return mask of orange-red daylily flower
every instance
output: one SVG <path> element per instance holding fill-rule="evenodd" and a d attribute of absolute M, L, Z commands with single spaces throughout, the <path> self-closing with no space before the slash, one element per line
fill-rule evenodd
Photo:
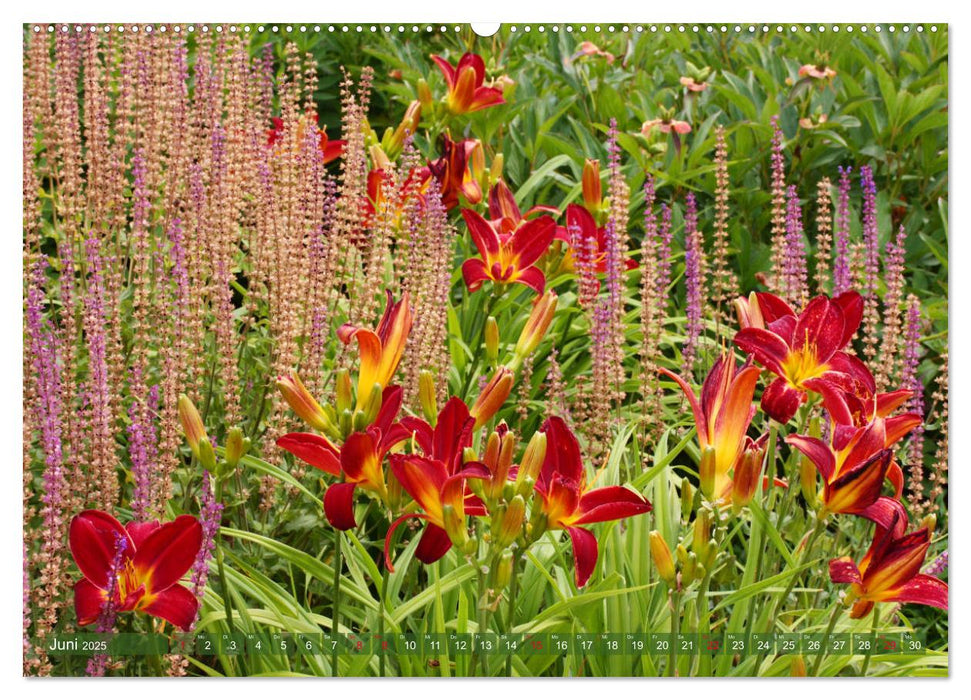
<path fill-rule="evenodd" d="M 338 336 L 345 345 L 356 339 L 359 347 L 360 363 L 358 378 L 357 409 L 363 409 L 376 385 L 382 389 L 388 386 L 394 376 L 404 351 L 405 345 L 412 326 L 413 313 L 410 307 L 408 293 L 404 293 L 400 302 L 394 302 L 391 292 L 387 290 L 387 301 L 384 313 L 375 331 L 346 324 L 338 328 Z"/>
<path fill-rule="evenodd" d="M 133 522 L 124 527 L 110 514 L 96 510 L 87 510 L 72 518 L 69 533 L 69 542 L 72 555 L 83 576 L 74 586 L 77 623 L 83 626 L 96 622 L 108 600 L 109 592 L 113 593 L 112 601 L 116 611 L 141 611 L 164 620 L 187 631 L 195 618 L 198 602 L 193 594 L 178 582 L 193 565 L 202 543 L 202 527 L 195 517 L 183 515 L 163 525 L 156 521 L 140 523 Z"/>
<path fill-rule="evenodd" d="M 329 486 L 324 496 L 324 508 L 327 519 L 336 529 L 347 530 L 357 526 L 353 511 L 355 491 L 357 487 L 374 493 L 385 502 L 388 496 L 383 466 L 384 456 L 395 446 L 409 437 L 409 430 L 394 421 L 402 404 L 402 389 L 397 386 L 389 386 L 383 391 L 381 407 L 374 422 L 363 431 L 352 433 L 339 448 L 324 436 L 311 433 L 289 433 L 277 439 L 275 444 L 308 464 L 334 476 L 343 477 L 343 481 Z"/>
<path fill-rule="evenodd" d="M 930 544 L 930 532 L 926 527 L 905 535 L 907 517 L 901 509 L 894 516 L 888 527 L 877 526 L 872 545 L 858 567 L 849 556 L 831 560 L 829 566 L 831 580 L 835 583 L 847 583 L 852 584 L 846 602 L 854 602 L 850 617 L 856 619 L 866 616 L 877 602 L 917 603 L 948 610 L 948 584 L 932 576 L 919 573 Z"/>
<path fill-rule="evenodd" d="M 456 115 L 479 110 L 504 103 L 503 94 L 500 89 L 485 86 L 485 67 L 483 59 L 477 54 L 465 53 L 454 68 L 448 61 L 437 55 L 430 56 L 444 75 L 448 88 L 446 101 L 449 111 Z"/>
<path fill-rule="evenodd" d="M 330 163 L 343 155 L 343 150 L 346 145 L 346 140 L 329 140 L 326 134 L 326 126 L 319 129 L 319 146 L 323 159 L 324 164 Z M 267 145 L 273 147 L 282 139 L 285 132 L 284 120 L 279 117 L 271 117 L 272 128 L 267 131 Z M 300 143 L 310 121 L 316 122 L 317 116 L 311 113 L 306 115 L 301 115 L 297 124 L 297 143 Z"/>
<path fill-rule="evenodd" d="M 603 207 L 603 200 L 602 187 L 600 173 L 599 161 L 594 159 L 586 159 L 583 167 L 581 179 L 581 186 L 584 206 L 591 215 L 597 216 Z"/>
<path fill-rule="evenodd" d="M 747 362 L 739 370 L 733 357 L 723 354 L 712 367 L 702 386 L 701 396 L 697 397 L 684 379 L 662 367 L 659 371 L 677 382 L 691 405 L 696 425 L 701 457 L 700 472 L 702 490 L 709 499 L 727 502 L 731 500 L 733 486 L 732 471 L 737 470 L 744 453 L 756 449 L 756 445 L 746 434 L 755 412 L 753 401 L 755 388 L 760 370 Z M 746 483 L 742 490 L 748 492 L 747 473 L 743 477 Z"/>
<path fill-rule="evenodd" d="M 489 478 L 488 469 L 477 463 L 471 463 L 452 475 L 445 464 L 440 460 L 414 455 L 394 454 L 391 459 L 392 472 L 404 489 L 415 501 L 423 511 L 403 514 L 391 524 L 385 539 L 385 562 L 389 571 L 394 571 L 390 557 L 390 543 L 394 531 L 401 523 L 410 518 L 420 518 L 428 522 L 415 553 L 416 558 L 427 564 L 437 561 L 455 544 L 464 544 L 468 539 L 465 522 L 466 515 L 482 516 L 487 514 L 485 507 L 479 498 L 467 490 L 466 481 L 471 478 Z"/>
<path fill-rule="evenodd" d="M 454 143 L 446 133 L 443 137 L 442 155 L 439 159 L 429 162 L 429 170 L 439 184 L 443 206 L 450 210 L 459 204 L 459 195 L 462 195 L 469 204 L 478 204 L 482 199 L 482 191 L 479 181 L 479 176 L 485 168 L 482 143 L 476 139 L 466 139 Z"/>
<path fill-rule="evenodd" d="M 545 275 L 533 264 L 548 250 L 553 238 L 555 225 L 552 217 L 544 216 L 527 221 L 509 235 L 499 235 L 482 216 L 473 210 L 463 208 L 462 213 L 474 243 L 482 258 L 473 258 L 465 261 L 462 267 L 463 277 L 469 290 L 475 292 L 487 278 L 495 283 L 521 283 L 542 294 L 545 287 Z"/>
<path fill-rule="evenodd" d="M 574 557 L 576 586 L 583 587 L 593 572 L 598 558 L 598 546 L 596 537 L 581 525 L 621 519 L 649 512 L 653 506 L 642 496 L 631 489 L 620 486 L 611 486 L 588 489 L 578 440 L 560 417 L 553 417 L 546 420 L 541 429 L 546 435 L 547 447 L 543 464 L 534 489 L 542 500 L 542 511 L 546 518 L 548 529 L 565 529 L 570 536 Z"/>
<path fill-rule="evenodd" d="M 607 264 L 607 244 L 605 227 L 598 227 L 591 213 L 583 206 L 571 204 L 566 207 L 566 227 L 556 227 L 554 238 L 563 242 L 569 247 L 562 264 L 566 270 L 573 272 L 576 268 L 577 258 L 587 261 L 599 275 L 605 273 Z M 624 263 L 627 270 L 637 269 L 638 263 L 629 257 Z M 597 290 L 599 290 L 599 281 L 597 281 Z"/>
<path fill-rule="evenodd" d="M 513 233 L 531 216 L 542 213 L 558 215 L 559 211 L 555 208 L 543 205 L 538 205 L 531 208 L 524 214 L 520 211 L 513 194 L 502 178 L 499 178 L 489 191 L 489 214 L 492 226 L 500 236 L 509 235 Z"/>
<path fill-rule="evenodd" d="M 846 292 L 833 299 L 821 295 L 810 301 L 798 317 L 794 312 L 767 322 L 763 329 L 754 325 L 740 329 L 733 342 L 742 350 L 755 356 L 757 360 L 778 377 L 763 392 L 761 406 L 770 417 L 782 423 L 788 422 L 807 397 L 807 392 L 821 393 L 827 384 L 845 387 L 864 383 L 870 375 L 861 361 L 842 351 L 857 330 L 862 316 L 862 299 L 857 292 Z M 761 295 L 758 305 L 764 317 L 768 307 L 762 303 L 768 295 Z M 779 308 L 786 303 L 777 298 L 771 304 Z"/>

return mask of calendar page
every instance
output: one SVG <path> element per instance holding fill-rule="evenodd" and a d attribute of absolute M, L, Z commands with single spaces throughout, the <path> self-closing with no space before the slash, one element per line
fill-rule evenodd
<path fill-rule="evenodd" d="M 632 23 L 181 23 L 23 24 L 23 674 L 29 676 L 527 677 L 896 677 L 948 675 L 948 59 L 947 24 Z"/>

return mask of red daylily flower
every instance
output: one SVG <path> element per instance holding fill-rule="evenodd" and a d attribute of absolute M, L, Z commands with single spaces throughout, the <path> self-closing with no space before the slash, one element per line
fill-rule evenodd
<path fill-rule="evenodd" d="M 568 270 L 573 272 L 576 268 L 577 258 L 587 261 L 599 275 L 606 272 L 607 252 L 606 228 L 597 226 L 592 214 L 583 206 L 571 204 L 566 207 L 566 227 L 557 227 L 553 238 L 564 242 L 569 248 L 562 264 Z M 629 257 L 625 262 L 626 270 L 632 270 L 638 268 L 638 263 Z M 599 290 L 599 281 L 597 281 L 597 290 Z"/>
<path fill-rule="evenodd" d="M 541 429 L 546 435 L 547 447 L 543 464 L 535 488 L 542 500 L 542 509 L 550 529 L 565 529 L 570 536 L 575 564 L 575 579 L 577 587 L 585 585 L 595 568 L 598 556 L 598 545 L 595 535 L 581 525 L 621 519 L 648 512 L 653 508 L 649 502 L 633 490 L 620 486 L 610 486 L 591 489 L 587 488 L 580 447 L 576 438 L 560 417 L 553 417 L 546 420 Z"/>
<path fill-rule="evenodd" d="M 74 586 L 76 615 L 79 624 L 83 626 L 96 622 L 108 600 L 109 591 L 113 591 L 113 603 L 117 611 L 140 611 L 167 621 L 183 630 L 188 630 L 196 615 L 198 602 L 193 594 L 178 582 L 193 565 L 202 543 L 202 527 L 196 518 L 183 514 L 170 523 L 161 524 L 157 521 L 141 523 L 133 522 L 124 527 L 110 514 L 96 510 L 87 510 L 72 518 L 69 533 L 69 543 L 72 555 L 83 576 Z"/>
<path fill-rule="evenodd" d="M 457 397 L 451 397 L 438 414 L 434 427 L 420 418 L 413 416 L 403 417 L 400 423 L 412 436 L 425 457 L 439 461 L 446 465 L 447 473 L 451 476 L 459 471 L 462 463 L 463 451 L 472 444 L 474 419 L 464 401 Z"/>
<path fill-rule="evenodd" d="M 544 216 L 525 222 L 509 236 L 500 236 L 481 215 L 471 209 L 463 209 L 462 214 L 481 257 L 467 260 L 462 265 L 463 277 L 469 290 L 475 292 L 487 278 L 495 283 L 521 283 L 542 294 L 545 287 L 545 276 L 534 264 L 548 249 L 553 239 L 555 224 L 550 216 Z"/>
<path fill-rule="evenodd" d="M 383 391 L 381 407 L 373 424 L 364 431 L 351 434 L 340 449 L 324 436 L 310 433 L 291 433 L 282 436 L 275 441 L 278 446 L 314 467 L 335 476 L 343 476 L 343 482 L 332 484 L 324 495 L 324 508 L 327 519 L 336 529 L 347 530 L 357 526 L 353 511 L 356 487 L 375 493 L 384 501 L 388 499 L 387 485 L 384 477 L 383 462 L 385 455 L 395 446 L 410 437 L 408 429 L 394 422 L 402 403 L 402 387 L 390 386 Z"/>
<path fill-rule="evenodd" d="M 459 195 L 462 195 L 469 204 L 478 204 L 482 199 L 482 192 L 478 176 L 484 169 L 484 156 L 481 142 L 476 139 L 466 139 L 455 143 L 447 135 L 443 135 L 442 156 L 428 165 L 430 171 L 439 184 L 443 206 L 450 210 L 459 204 Z"/>
<path fill-rule="evenodd" d="M 433 563 L 442 557 L 451 547 L 453 543 L 463 544 L 468 538 L 465 522 L 466 515 L 486 515 L 487 511 L 479 498 L 467 490 L 466 481 L 471 478 L 489 478 L 488 469 L 477 463 L 471 463 L 451 475 L 445 462 L 416 455 L 394 454 L 391 459 L 391 471 L 407 493 L 416 501 L 422 512 L 405 513 L 391 524 L 385 539 L 385 562 L 389 571 L 394 571 L 390 556 L 390 544 L 393 533 L 398 526 L 410 517 L 429 521 L 415 552 L 416 557 L 425 564 Z"/>
<path fill-rule="evenodd" d="M 499 178 L 490 190 L 489 195 L 489 214 L 493 228 L 501 236 L 506 236 L 513 233 L 530 217 L 539 213 L 560 214 L 556 208 L 543 205 L 538 205 L 530 208 L 524 215 L 520 210 L 511 191 L 502 178 Z"/>
<path fill-rule="evenodd" d="M 652 129 L 657 128 L 660 133 L 682 135 L 691 132 L 691 126 L 688 122 L 666 118 L 658 118 L 642 123 L 641 134 L 646 138 Z"/>
<path fill-rule="evenodd" d="M 856 619 L 866 616 L 877 602 L 917 603 L 948 610 L 948 585 L 935 577 L 919 573 L 930 544 L 930 532 L 926 527 L 909 534 L 904 534 L 907 521 L 902 509 L 894 515 L 888 527 L 877 526 L 872 545 L 858 567 L 849 556 L 829 561 L 830 577 L 833 583 L 851 583 L 848 601 L 855 600 L 849 617 Z"/>
<path fill-rule="evenodd" d="M 747 362 L 739 370 L 733 357 L 723 354 L 715 363 L 704 381 L 700 397 L 696 396 L 685 380 L 667 369 L 659 368 L 660 372 L 677 382 L 691 405 L 696 425 L 701 457 L 700 471 L 702 488 L 708 498 L 726 502 L 731 500 L 733 486 L 732 471 L 737 470 L 744 453 L 758 448 L 746 434 L 755 412 L 753 401 L 755 388 L 760 370 Z"/>
<path fill-rule="evenodd" d="M 387 299 L 385 311 L 375 331 L 346 324 L 338 328 L 338 335 L 342 342 L 347 344 L 356 339 L 359 347 L 360 363 L 358 378 L 357 409 L 362 409 L 368 401 L 376 385 L 384 390 L 394 376 L 402 356 L 413 321 L 413 313 L 410 307 L 408 293 L 404 293 L 400 302 L 394 302 L 391 292 L 387 290 Z"/>
<path fill-rule="evenodd" d="M 446 103 L 450 112 L 454 114 L 462 114 L 479 110 L 504 103 L 503 94 L 500 89 L 485 86 L 485 67 L 483 59 L 477 54 L 465 53 L 454 68 L 448 61 L 437 55 L 430 56 L 441 71 L 446 81 L 448 88 Z"/>
<path fill-rule="evenodd" d="M 846 292 L 833 299 L 821 295 L 810 301 L 800 315 L 785 315 L 767 323 L 765 328 L 752 326 L 739 330 L 733 342 L 743 351 L 751 354 L 777 377 L 763 392 L 761 406 L 770 417 L 782 423 L 788 422 L 802 403 L 807 400 L 807 392 L 821 393 L 827 384 L 842 387 L 866 384 L 870 375 L 861 361 L 841 350 L 850 340 L 858 328 L 862 314 L 862 299 L 857 292 Z M 764 315 L 766 308 L 760 298 L 759 306 Z M 777 298 L 772 303 L 777 306 L 785 304 Z"/>

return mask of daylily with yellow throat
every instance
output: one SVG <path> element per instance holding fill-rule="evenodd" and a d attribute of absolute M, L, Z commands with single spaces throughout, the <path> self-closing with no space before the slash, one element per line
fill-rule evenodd
<path fill-rule="evenodd" d="M 439 55 L 430 56 L 441 71 L 448 87 L 446 105 L 452 114 L 462 114 L 505 103 L 501 89 L 485 86 L 485 63 L 479 55 L 466 52 L 459 60 L 455 67 Z"/>
<path fill-rule="evenodd" d="M 753 325 L 740 329 L 733 342 L 743 351 L 754 355 L 757 360 L 778 377 L 763 392 L 761 406 L 769 416 L 781 423 L 787 423 L 806 400 L 808 392 L 821 393 L 823 385 L 834 383 L 840 386 L 848 386 L 866 381 L 870 373 L 859 359 L 842 351 L 858 329 L 862 315 L 862 299 L 857 292 L 846 292 L 833 299 L 822 295 L 812 299 L 798 316 L 794 312 L 780 316 L 777 311 L 787 304 L 776 296 L 772 301 L 774 320 L 764 322 L 764 327 Z M 759 299 L 759 307 L 763 315 L 768 307 L 763 301 L 770 295 L 761 295 Z"/>
<path fill-rule="evenodd" d="M 543 216 L 527 221 L 509 235 L 500 235 L 480 214 L 470 209 L 462 209 L 462 215 L 481 258 L 470 258 L 462 264 L 463 277 L 469 290 L 475 292 L 487 279 L 497 283 L 521 283 L 542 294 L 545 288 L 545 275 L 535 264 L 548 249 L 553 239 L 555 225 L 553 219 L 548 216 Z"/>

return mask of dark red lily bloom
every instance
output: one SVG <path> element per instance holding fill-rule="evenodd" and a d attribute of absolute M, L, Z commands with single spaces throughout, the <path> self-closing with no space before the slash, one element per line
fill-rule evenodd
<path fill-rule="evenodd" d="M 462 114 L 479 110 L 504 103 L 502 90 L 485 86 L 485 67 L 483 59 L 477 54 L 465 53 L 454 67 L 442 57 L 435 55 L 430 56 L 444 75 L 448 88 L 446 102 L 449 109 L 453 114 Z"/>
<path fill-rule="evenodd" d="M 459 194 L 470 204 L 478 204 L 482 199 L 482 191 L 479 181 L 479 176 L 484 170 L 484 156 L 481 143 L 476 139 L 466 139 L 454 143 L 447 134 L 443 136 L 442 157 L 428 163 L 428 168 L 439 184 L 443 206 L 450 210 L 459 205 Z"/>
<path fill-rule="evenodd" d="M 416 455 L 394 454 L 391 458 L 392 473 L 404 489 L 421 508 L 422 512 L 405 513 L 391 524 L 385 539 L 385 562 L 388 570 L 393 572 L 389 549 L 392 536 L 396 528 L 407 519 L 416 518 L 426 520 L 428 524 L 415 551 L 415 557 L 427 565 L 443 557 L 454 543 L 463 545 L 468 539 L 465 522 L 466 515 L 484 516 L 488 513 L 481 500 L 467 490 L 466 481 L 471 478 L 486 478 L 490 475 L 485 467 L 477 463 L 468 464 L 451 475 L 445 462 Z"/>
<path fill-rule="evenodd" d="M 575 271 L 577 258 L 584 260 L 600 275 L 606 272 L 607 254 L 606 227 L 598 227 L 592 214 L 583 205 L 571 204 L 566 207 L 566 227 L 557 226 L 554 238 L 564 242 L 569 249 L 562 264 L 568 271 Z M 638 268 L 638 263 L 629 257 L 625 262 L 626 270 L 632 270 Z M 599 281 L 597 281 L 597 290 L 599 290 Z"/>
<path fill-rule="evenodd" d="M 339 449 L 324 436 L 310 433 L 291 433 L 277 438 L 276 445 L 312 466 L 335 476 L 343 476 L 344 481 L 330 485 L 324 496 L 324 508 L 327 519 L 336 529 L 347 530 L 357 526 L 353 511 L 355 491 L 358 487 L 376 494 L 385 502 L 388 495 L 383 466 L 384 457 L 391 448 L 408 438 L 410 432 L 401 425 L 393 422 L 402 404 L 402 389 L 397 386 L 389 386 L 383 391 L 381 407 L 373 424 L 364 431 L 351 434 Z"/>
<path fill-rule="evenodd" d="M 580 447 L 576 438 L 560 417 L 553 417 L 546 420 L 541 429 L 546 435 L 547 447 L 543 464 L 535 488 L 542 500 L 542 509 L 550 529 L 565 529 L 571 538 L 575 567 L 575 579 L 577 587 L 585 585 L 595 568 L 598 556 L 598 545 L 595 535 L 581 525 L 621 519 L 649 512 L 653 508 L 649 502 L 633 490 L 620 486 L 609 486 L 591 489 L 587 488 Z"/>
<path fill-rule="evenodd" d="M 767 323 L 764 328 L 752 326 L 741 329 L 733 341 L 743 351 L 751 354 L 777 377 L 763 392 L 761 406 L 770 417 L 782 423 L 788 422 L 807 399 L 807 392 L 822 393 L 826 385 L 848 388 L 866 383 L 871 375 L 860 360 L 842 351 L 857 330 L 862 316 L 862 299 L 857 292 L 846 292 L 833 299 L 821 295 L 811 300 L 801 314 L 783 315 Z M 785 304 L 777 297 L 773 305 Z"/>
<path fill-rule="evenodd" d="M 346 140 L 329 140 L 326 134 L 326 126 L 319 129 L 319 146 L 324 164 L 330 163 L 343 155 L 343 150 L 346 145 Z M 272 127 L 267 132 L 267 145 L 273 147 L 281 141 L 285 132 L 284 121 L 279 117 L 271 117 Z M 300 117 L 297 126 L 297 143 L 301 141 L 310 121 L 316 122 L 317 116 L 311 113 Z"/>
<path fill-rule="evenodd" d="M 490 222 L 497 234 L 504 237 L 513 233 L 530 217 L 542 213 L 558 215 L 559 211 L 554 207 L 539 205 L 533 207 L 523 214 L 516 203 L 514 195 L 501 177 L 490 189 L 488 198 Z"/>
<path fill-rule="evenodd" d="M 509 236 L 500 236 L 483 217 L 473 210 L 463 208 L 462 213 L 472 238 L 482 258 L 472 258 L 464 262 L 462 268 L 463 276 L 469 290 L 475 292 L 487 278 L 495 283 L 521 283 L 542 294 L 545 287 L 545 275 L 534 264 L 548 249 L 553 239 L 555 225 L 552 217 L 544 216 L 525 222 Z"/>
<path fill-rule="evenodd" d="M 110 514 L 96 510 L 87 510 L 72 518 L 69 533 L 69 542 L 72 555 L 83 576 L 74 586 L 76 615 L 79 624 L 83 626 L 96 622 L 108 600 L 109 591 L 113 591 L 113 603 L 117 611 L 141 611 L 164 620 L 187 631 L 196 616 L 198 602 L 193 594 L 178 582 L 193 565 L 202 543 L 202 527 L 196 518 L 183 514 L 170 523 L 161 524 L 157 521 L 141 523 L 133 522 L 124 527 Z"/>
<path fill-rule="evenodd" d="M 462 463 L 463 451 L 472 444 L 474 419 L 464 401 L 457 397 L 451 397 L 439 413 L 434 427 L 420 418 L 413 416 L 402 417 L 400 423 L 412 436 L 425 457 L 439 461 L 446 465 L 447 473 L 451 476 L 459 471 Z"/>
<path fill-rule="evenodd" d="M 932 576 L 919 573 L 929 547 L 931 534 L 926 527 L 905 535 L 907 520 L 902 509 L 895 514 L 888 527 L 877 526 L 872 545 L 858 567 L 849 556 L 831 560 L 829 566 L 831 580 L 835 583 L 851 583 L 848 601 L 855 601 L 849 617 L 856 619 L 866 616 L 877 602 L 917 603 L 948 610 L 948 584 Z"/>

